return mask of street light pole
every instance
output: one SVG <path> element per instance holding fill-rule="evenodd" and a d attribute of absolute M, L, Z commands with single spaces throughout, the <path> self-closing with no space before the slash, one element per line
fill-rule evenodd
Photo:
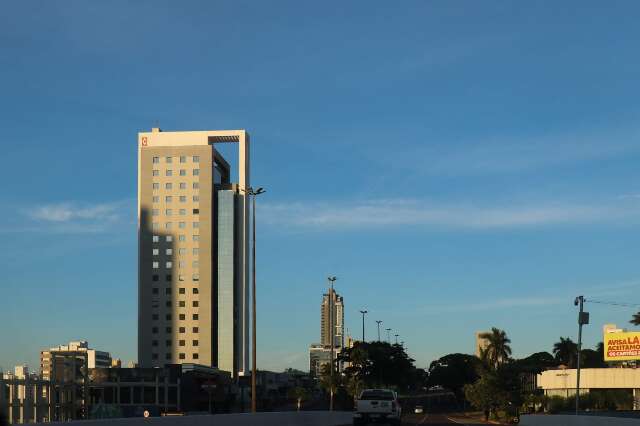
<path fill-rule="evenodd" d="M 362 341 L 364 344 L 365 340 L 365 314 L 369 313 L 368 312 L 367 310 L 361 310 L 360 312 L 362 315 Z"/>
<path fill-rule="evenodd" d="M 390 345 L 390 334 L 391 328 L 386 328 L 387 334 L 387 341 Z"/>
<path fill-rule="evenodd" d="M 577 352 L 576 386 L 575 409 L 575 413 L 577 416 L 579 412 L 580 390 L 580 369 L 581 357 L 582 335 L 582 326 L 589 323 L 589 312 L 584 312 L 583 307 L 585 301 L 584 296 L 578 296 L 574 301 L 574 305 L 579 307 L 578 325 L 579 325 L 578 337 Z"/>
<path fill-rule="evenodd" d="M 384 321 L 378 320 L 376 320 L 377 326 L 378 338 L 378 342 L 382 341 L 381 340 L 380 335 L 380 324 Z"/>
<path fill-rule="evenodd" d="M 333 302 L 334 284 L 337 278 L 333 276 L 328 277 L 328 281 L 330 285 L 329 298 L 329 323 L 330 345 L 330 405 L 329 410 L 333 412 L 334 398 L 334 355 L 335 339 L 334 337 L 335 333 L 333 321 Z"/>
<path fill-rule="evenodd" d="M 395 334 L 395 344 L 398 345 L 398 340 L 399 334 Z"/>
<path fill-rule="evenodd" d="M 255 190 L 251 187 L 246 190 L 247 195 L 252 196 L 252 364 L 251 387 L 252 398 L 251 405 L 251 410 L 254 414 L 257 410 L 257 394 L 256 387 L 257 365 L 257 329 L 256 325 L 257 321 L 256 298 L 256 197 L 266 191 L 261 187 Z"/>

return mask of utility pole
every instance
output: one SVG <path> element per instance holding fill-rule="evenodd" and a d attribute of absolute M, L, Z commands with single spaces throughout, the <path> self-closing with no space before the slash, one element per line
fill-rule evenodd
<path fill-rule="evenodd" d="M 580 369 L 581 357 L 582 335 L 582 326 L 588 324 L 589 324 L 589 312 L 584 312 L 583 307 L 585 301 L 584 296 L 578 296 L 574 301 L 574 305 L 579 307 L 578 325 L 579 325 L 578 335 L 577 354 L 576 384 L 575 409 L 575 413 L 577 416 L 579 412 L 580 392 Z"/>
<path fill-rule="evenodd" d="M 262 188 L 255 190 L 252 188 L 248 188 L 248 195 L 253 197 L 252 210 L 252 260 L 252 343 L 252 364 L 251 387 L 252 396 L 251 407 L 252 412 L 256 414 L 257 408 L 257 393 L 256 389 L 257 363 L 257 341 L 256 322 L 257 324 L 256 313 L 256 197 L 266 191 Z"/>
<path fill-rule="evenodd" d="M 377 326 L 378 338 L 378 342 L 382 341 L 381 340 L 380 335 L 380 324 L 384 321 L 378 320 L 376 320 Z"/>
<path fill-rule="evenodd" d="M 364 344 L 365 340 L 365 315 L 369 312 L 366 310 L 361 310 L 360 312 L 362 315 L 362 341 Z"/>
<path fill-rule="evenodd" d="M 387 334 L 387 341 L 390 345 L 390 331 L 393 329 L 389 328 L 386 328 Z"/>
<path fill-rule="evenodd" d="M 330 405 L 329 410 L 333 412 L 334 398 L 334 361 L 335 333 L 333 321 L 333 304 L 334 284 L 337 278 L 334 276 L 329 276 L 328 281 L 330 286 L 329 297 L 329 321 L 330 343 Z"/>

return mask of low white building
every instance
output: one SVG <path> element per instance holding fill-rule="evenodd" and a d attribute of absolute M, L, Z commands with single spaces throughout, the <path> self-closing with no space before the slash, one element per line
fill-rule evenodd
<path fill-rule="evenodd" d="M 640 369 L 632 368 L 588 368 L 580 370 L 580 394 L 587 393 L 593 389 L 626 389 L 632 392 L 634 397 L 634 409 L 640 409 Z M 564 397 L 574 396 L 576 392 L 576 369 L 558 369 L 554 370 L 547 370 L 537 375 L 537 386 L 544 390 L 545 395 L 550 396 L 558 395 Z"/>

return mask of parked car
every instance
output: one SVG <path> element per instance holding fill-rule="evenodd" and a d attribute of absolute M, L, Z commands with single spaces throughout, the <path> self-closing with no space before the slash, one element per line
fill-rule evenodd
<path fill-rule="evenodd" d="M 388 423 L 394 426 L 400 426 L 401 422 L 401 407 L 398 401 L 397 394 L 395 391 L 388 389 L 364 389 L 361 393 L 356 402 L 356 407 L 353 416 L 353 426 L 362 426 L 373 422 Z"/>
<path fill-rule="evenodd" d="M 414 413 L 417 414 L 423 414 L 424 410 L 422 405 L 416 405 L 414 409 Z"/>

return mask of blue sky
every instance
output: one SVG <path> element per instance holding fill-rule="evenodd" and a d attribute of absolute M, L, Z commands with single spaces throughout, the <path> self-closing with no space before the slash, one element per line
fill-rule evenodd
<path fill-rule="evenodd" d="M 159 124 L 164 130 L 247 129 L 253 134 L 253 183 L 267 188 L 258 205 L 259 367 L 273 369 L 307 366 L 307 345 L 319 339 L 319 306 L 327 274 L 338 275 L 337 288 L 345 297 L 347 326 L 359 334 L 359 310 L 366 307 L 368 334 L 373 337 L 376 318 L 399 334 L 421 367 L 445 353 L 473 351 L 474 332 L 496 326 L 509 332 L 516 357 L 547 349 L 561 336 L 576 336 L 575 296 L 640 304 L 639 234 L 640 216 L 640 125 L 637 2 L 457 2 L 451 1 L 351 2 L 150 1 L 4 2 L 0 8 L 0 141 L 2 145 L 0 247 L 3 273 L 0 282 L 0 366 L 6 369 L 24 361 L 37 368 L 38 350 L 79 338 L 126 361 L 136 358 L 136 134 Z M 587 303 L 593 318 L 585 333 L 585 345 L 595 346 L 604 322 L 626 323 L 635 309 Z"/>

